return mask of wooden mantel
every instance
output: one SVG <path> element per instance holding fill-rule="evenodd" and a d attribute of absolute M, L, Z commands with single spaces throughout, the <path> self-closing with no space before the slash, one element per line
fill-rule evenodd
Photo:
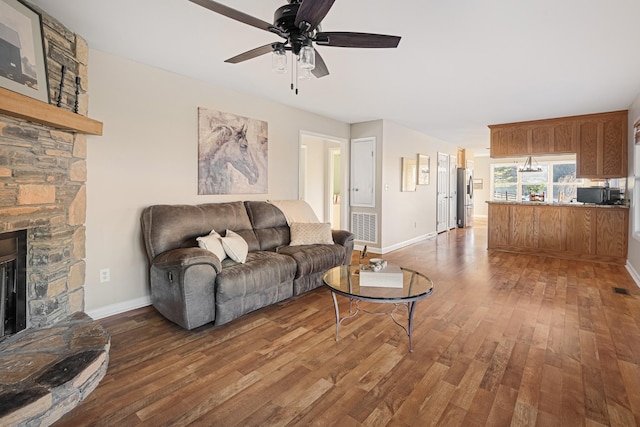
<path fill-rule="evenodd" d="M 0 114 L 5 114 L 12 117 L 28 120 L 62 130 L 72 131 L 85 134 L 101 136 L 103 131 L 103 123 L 87 117 L 55 106 L 0 87 Z"/>

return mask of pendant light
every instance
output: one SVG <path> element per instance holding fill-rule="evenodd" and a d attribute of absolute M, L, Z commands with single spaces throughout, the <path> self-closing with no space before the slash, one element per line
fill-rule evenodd
<path fill-rule="evenodd" d="M 538 172 L 542 171 L 542 169 L 539 165 L 535 160 L 534 161 L 530 155 L 526 160 L 523 166 L 518 171 L 522 173 L 531 172 Z M 533 164 L 535 161 L 535 167 Z"/>

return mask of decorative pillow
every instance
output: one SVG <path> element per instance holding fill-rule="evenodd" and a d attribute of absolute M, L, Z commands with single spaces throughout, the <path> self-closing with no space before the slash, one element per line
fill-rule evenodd
<path fill-rule="evenodd" d="M 224 260 L 227 256 L 224 248 L 223 247 L 220 234 L 213 230 L 212 230 L 209 235 L 199 237 L 196 239 L 200 248 L 208 250 L 214 254 L 218 257 L 220 261 Z"/>
<path fill-rule="evenodd" d="M 331 225 L 328 223 L 297 223 L 295 222 L 290 225 L 290 231 L 291 239 L 290 246 L 318 244 L 334 244 L 332 236 Z"/>
<path fill-rule="evenodd" d="M 248 245 L 246 241 L 239 235 L 231 230 L 227 230 L 225 237 L 221 238 L 223 248 L 228 256 L 235 261 L 241 263 L 245 263 L 247 257 L 248 251 Z"/>

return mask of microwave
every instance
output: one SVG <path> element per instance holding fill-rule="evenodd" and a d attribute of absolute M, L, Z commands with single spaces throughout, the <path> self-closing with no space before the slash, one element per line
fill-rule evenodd
<path fill-rule="evenodd" d="M 620 203 L 621 199 L 621 192 L 620 188 L 590 187 L 577 187 L 577 202 L 597 204 L 613 204 Z"/>

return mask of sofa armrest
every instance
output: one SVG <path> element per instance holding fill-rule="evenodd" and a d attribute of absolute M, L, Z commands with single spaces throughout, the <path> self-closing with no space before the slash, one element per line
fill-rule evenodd
<path fill-rule="evenodd" d="M 338 244 L 343 246 L 345 250 L 345 256 L 342 264 L 349 265 L 351 262 L 354 245 L 354 236 L 351 232 L 344 230 L 332 230 L 332 236 L 335 244 Z"/>
<path fill-rule="evenodd" d="M 346 246 L 351 242 L 353 242 L 354 238 L 353 234 L 351 232 L 344 230 L 332 230 L 332 236 L 334 243 L 344 246 Z"/>
<path fill-rule="evenodd" d="M 222 269 L 221 262 L 218 257 L 211 252 L 207 250 L 196 247 L 190 247 L 188 248 L 182 248 L 174 249 L 161 253 L 153 259 L 152 265 L 158 268 L 165 269 L 176 269 L 174 268 L 184 269 L 190 266 L 204 264 L 211 265 L 218 274 Z"/>

